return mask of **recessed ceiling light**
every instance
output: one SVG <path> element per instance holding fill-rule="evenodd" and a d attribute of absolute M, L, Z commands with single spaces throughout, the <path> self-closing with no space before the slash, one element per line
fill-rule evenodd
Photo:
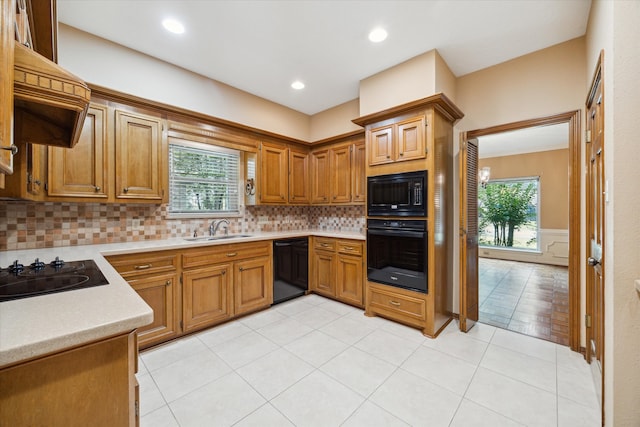
<path fill-rule="evenodd" d="M 382 28 L 376 28 L 369 33 L 369 40 L 376 43 L 380 42 L 386 39 L 388 35 L 387 31 Z"/>
<path fill-rule="evenodd" d="M 174 19 L 170 18 L 169 18 L 162 21 L 162 24 L 167 31 L 177 34 L 181 34 L 185 32 L 185 30 L 184 25 L 180 22 Z"/>
<path fill-rule="evenodd" d="M 304 88 L 306 86 L 301 81 L 297 80 L 291 84 L 292 89 L 300 90 Z"/>

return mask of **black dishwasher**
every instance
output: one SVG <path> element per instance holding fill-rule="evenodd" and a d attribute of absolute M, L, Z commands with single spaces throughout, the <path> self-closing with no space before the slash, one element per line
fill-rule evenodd
<path fill-rule="evenodd" d="M 289 239 L 275 240 L 273 244 L 274 262 L 274 275 L 273 304 L 275 304 L 301 296 L 305 294 L 308 288 L 308 238 L 293 238 Z"/>

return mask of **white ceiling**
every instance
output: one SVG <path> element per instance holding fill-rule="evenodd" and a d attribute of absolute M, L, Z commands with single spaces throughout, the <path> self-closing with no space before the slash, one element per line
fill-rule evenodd
<path fill-rule="evenodd" d="M 512 155 L 568 148 L 569 134 L 569 127 L 568 123 L 540 126 L 505 132 L 484 136 L 478 138 L 479 158 L 486 158 Z"/>
<path fill-rule="evenodd" d="M 58 0 L 58 17 L 61 22 L 307 114 L 313 114 L 358 97 L 360 80 L 427 51 L 437 49 L 457 77 L 585 34 L 591 0 L 447 0 L 410 1 L 301 0 L 297 1 L 243 0 Z M 169 16 L 184 22 L 187 31 L 180 36 L 166 32 L 160 22 Z M 389 38 L 380 44 L 369 43 L 366 35 L 376 26 L 386 27 Z M 307 85 L 301 92 L 291 89 L 290 84 L 298 78 Z"/>

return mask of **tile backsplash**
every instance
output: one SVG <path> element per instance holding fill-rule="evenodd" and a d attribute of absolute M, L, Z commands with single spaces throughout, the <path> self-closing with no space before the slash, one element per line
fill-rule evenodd
<path fill-rule="evenodd" d="M 211 219 L 167 219 L 166 205 L 56 203 L 44 202 L 2 201 L 0 205 L 0 250 L 13 250 L 150 240 L 192 236 L 195 230 L 200 236 L 207 233 Z M 363 232 L 365 225 L 365 206 L 256 206 L 244 208 L 239 217 L 230 218 L 230 233 L 249 233 L 261 231 L 292 231 L 304 229 L 333 230 Z"/>

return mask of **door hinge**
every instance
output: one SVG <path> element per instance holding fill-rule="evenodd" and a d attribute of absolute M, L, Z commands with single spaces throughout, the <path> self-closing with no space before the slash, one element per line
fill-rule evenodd
<path fill-rule="evenodd" d="M 592 326 L 592 319 L 591 315 L 587 314 L 585 316 L 585 325 L 587 328 L 591 328 Z"/>
<path fill-rule="evenodd" d="M 590 130 L 586 130 L 585 133 L 585 141 L 586 143 L 590 143 L 591 141 L 591 132 Z"/>

